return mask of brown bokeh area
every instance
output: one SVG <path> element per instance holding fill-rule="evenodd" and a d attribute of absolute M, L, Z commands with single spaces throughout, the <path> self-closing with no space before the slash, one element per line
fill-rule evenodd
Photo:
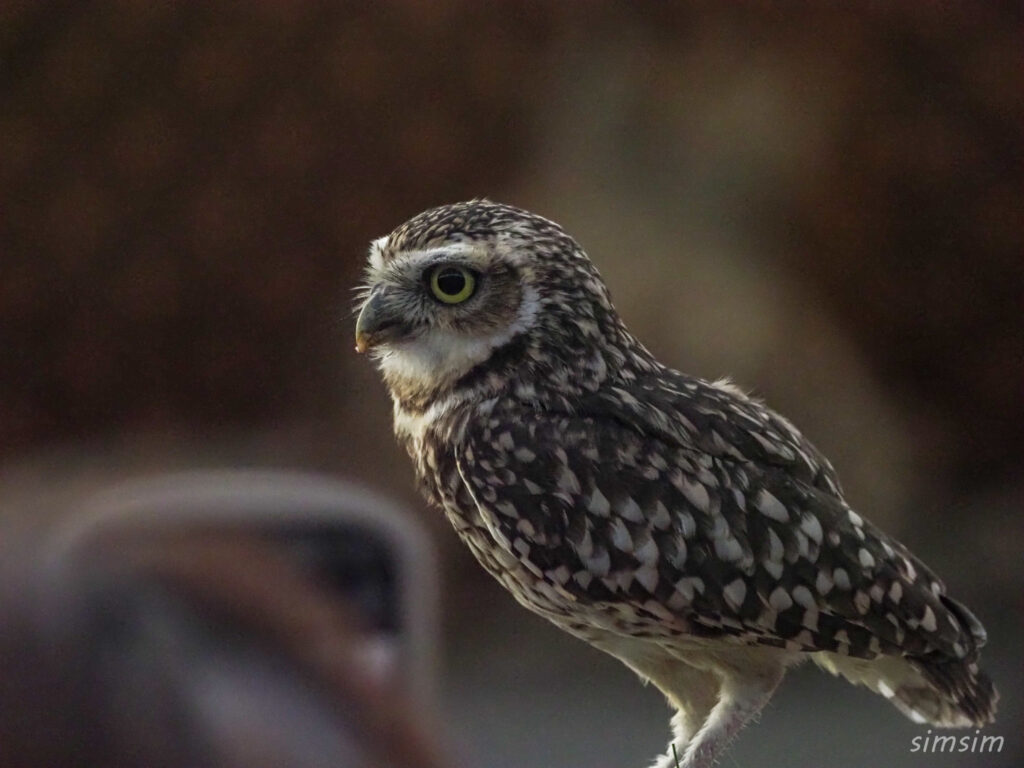
<path fill-rule="evenodd" d="M 834 460 L 855 503 L 884 525 L 907 530 L 923 519 L 973 519 L 972 494 L 1014 495 L 1024 456 L 1024 261 L 1019 12 L 1010 3 L 980 9 L 806 10 L 801 12 L 589 3 L 580 8 L 538 2 L 155 4 L 126 0 L 114 3 L 22 3 L 3 8 L 0 134 L 0 456 L 5 464 L 75 446 L 205 445 L 227 436 L 259 434 L 266 454 L 339 472 L 412 499 L 410 477 L 389 434 L 386 399 L 368 364 L 351 353 L 351 297 L 368 241 L 429 205 L 482 195 L 508 200 L 557 219 L 579 238 L 602 269 L 627 320 L 667 363 L 706 377 L 728 374 L 793 418 Z"/>
<path fill-rule="evenodd" d="M 3 18 L 0 196 L 3 258 L 0 262 L 0 441 L 5 459 L 56 442 L 125 430 L 196 430 L 316 416 L 338 404 L 337 369 L 347 342 L 347 287 L 356 281 L 364 243 L 428 204 L 521 187 L 550 167 L 543 134 L 547 113 L 559 109 L 573 67 L 601 57 L 601 46 L 628 39 L 635 53 L 625 74 L 639 117 L 615 139 L 614 150 L 637 153 L 640 165 L 667 153 L 667 166 L 687 168 L 702 153 L 765 173 L 745 199 L 717 200 L 705 212 L 757 235 L 761 258 L 793 271 L 855 344 L 875 375 L 920 410 L 936 467 L 963 481 L 996 480 L 1020 467 L 1024 396 L 1022 300 L 1019 18 L 1011 3 L 966 11 L 810 12 L 801 15 L 589 4 L 578 12 L 543 3 L 306 3 L 8 3 Z M 779 164 L 808 123 L 829 132 L 809 164 L 794 163 L 776 185 L 758 154 L 772 150 L 699 123 L 704 92 L 733 87 L 739 63 L 764 72 L 763 87 L 784 73 L 790 97 L 814 114 L 785 118 L 795 134 L 778 142 Z M 658 209 L 690 208 L 694 200 L 660 201 Z M 600 122 L 601 114 L 583 113 L 573 119 Z"/>
<path fill-rule="evenodd" d="M 516 80 L 535 63 L 548 21 L 440 6 L 435 11 L 351 3 L 164 4 L 130 3 L 32 4 L 7 9 L 0 144 L 4 147 L 0 325 L 3 329 L 0 443 L 7 458 L 28 447 L 120 429 L 200 429 L 315 413 L 340 356 L 335 331 L 348 347 L 348 329 L 335 327 L 349 310 L 347 287 L 356 279 L 366 243 L 417 209 L 476 189 L 489 190 L 508 177 L 527 149 L 526 107 Z M 450 22 L 456 11 L 486 39 L 488 24 L 507 38 L 500 60 Z"/>

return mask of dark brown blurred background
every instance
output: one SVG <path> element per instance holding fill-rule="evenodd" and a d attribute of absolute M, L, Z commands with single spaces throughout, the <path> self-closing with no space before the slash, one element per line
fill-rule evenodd
<path fill-rule="evenodd" d="M 198 456 L 307 466 L 337 472 L 412 500 L 411 472 L 391 440 L 387 399 L 368 363 L 352 354 L 349 290 L 358 280 L 367 243 L 425 207 L 481 194 L 529 208 L 565 224 L 601 268 L 626 319 L 667 363 L 708 378 L 728 374 L 788 415 L 833 459 L 856 507 L 906 539 L 955 584 L 989 603 L 987 619 L 1011 598 L 1019 615 L 1024 453 L 1024 97 L 1021 8 L 1018 2 L 842 10 L 794 3 L 788 10 L 667 4 L 500 2 L 255 2 L 162 3 L 122 2 L 5 2 L 0 15 L 0 466 L 59 479 L 83 462 L 183 464 Z M 490 590 L 435 516 L 423 509 L 454 569 L 475 589 Z"/>

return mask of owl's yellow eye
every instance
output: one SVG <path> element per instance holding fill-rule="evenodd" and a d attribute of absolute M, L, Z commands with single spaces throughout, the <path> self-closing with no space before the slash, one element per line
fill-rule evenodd
<path fill-rule="evenodd" d="M 476 279 L 473 273 L 465 268 L 453 266 L 440 266 L 433 269 L 430 275 L 429 283 L 431 291 L 438 300 L 448 304 L 457 304 L 465 301 L 473 295 L 476 285 Z"/>

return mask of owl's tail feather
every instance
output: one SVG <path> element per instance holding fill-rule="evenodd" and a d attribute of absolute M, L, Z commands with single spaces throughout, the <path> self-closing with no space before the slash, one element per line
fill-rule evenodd
<path fill-rule="evenodd" d="M 945 657 L 916 659 L 912 661 L 925 679 L 953 705 L 956 722 L 944 722 L 945 718 L 929 719 L 935 725 L 972 725 L 980 727 L 992 722 L 995 714 L 998 695 L 990 678 L 979 669 L 977 661 L 980 648 L 986 643 L 987 635 L 980 622 L 965 606 L 946 595 L 941 595 L 940 599 L 944 605 L 956 618 L 964 632 L 963 641 L 969 650 L 963 659 Z"/>
<path fill-rule="evenodd" d="M 994 719 L 997 696 L 991 681 L 972 661 L 955 660 L 911 659 L 893 656 L 881 656 L 873 660 L 861 659 L 830 653 L 819 653 L 811 656 L 818 665 L 857 684 L 863 685 L 885 697 L 912 721 L 943 727 L 981 727 Z"/>
<path fill-rule="evenodd" d="M 980 649 L 986 642 L 986 633 L 980 622 L 966 607 L 945 595 L 939 598 L 961 626 L 962 657 L 939 653 L 916 657 L 882 656 L 872 659 L 862 659 L 830 653 L 814 654 L 813 658 L 820 666 L 857 684 L 863 685 L 887 698 L 905 715 L 916 722 L 943 727 L 981 727 L 994 721 L 998 696 L 991 680 L 979 667 L 977 661 Z"/>
<path fill-rule="evenodd" d="M 917 689 L 896 689 L 892 702 L 902 709 L 901 702 L 934 725 L 946 727 L 981 727 L 994 721 L 998 695 L 990 678 L 980 670 L 976 661 L 949 660 L 945 661 L 911 662 L 930 685 L 928 692 Z"/>

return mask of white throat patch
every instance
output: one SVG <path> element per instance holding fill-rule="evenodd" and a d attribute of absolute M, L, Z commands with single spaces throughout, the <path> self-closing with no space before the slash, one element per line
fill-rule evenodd
<path fill-rule="evenodd" d="M 521 302 L 513 322 L 506 327 L 488 335 L 474 336 L 445 329 L 432 328 L 426 333 L 411 340 L 392 343 L 378 352 L 378 364 L 386 376 L 420 385 L 441 386 L 453 382 L 477 365 L 487 360 L 495 350 L 503 346 L 516 336 L 532 327 L 539 307 L 539 298 L 532 287 L 525 284 Z"/>

